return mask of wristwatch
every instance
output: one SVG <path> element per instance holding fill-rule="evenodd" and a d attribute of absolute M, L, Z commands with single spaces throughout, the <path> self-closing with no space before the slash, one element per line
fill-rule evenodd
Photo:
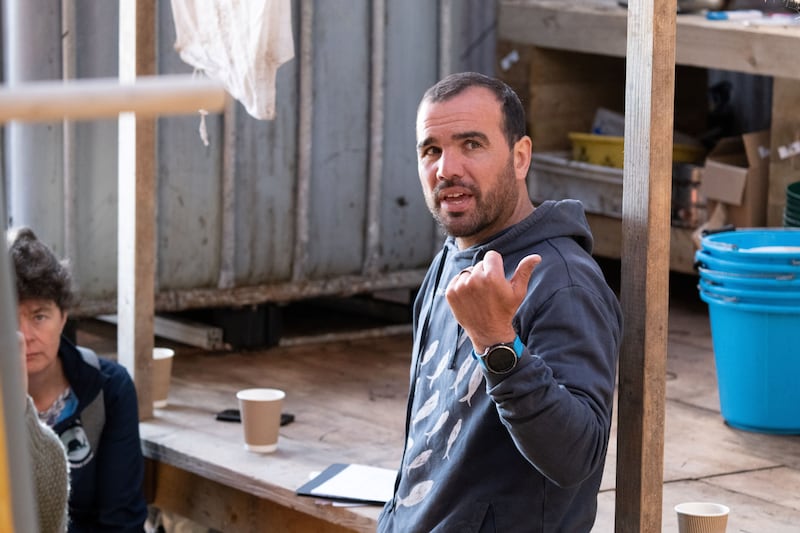
<path fill-rule="evenodd" d="M 472 356 L 481 362 L 485 369 L 494 374 L 504 374 L 509 372 L 516 366 L 517 362 L 521 356 L 524 346 L 518 335 L 513 342 L 495 344 L 490 346 L 481 354 L 477 354 L 473 348 Z"/>

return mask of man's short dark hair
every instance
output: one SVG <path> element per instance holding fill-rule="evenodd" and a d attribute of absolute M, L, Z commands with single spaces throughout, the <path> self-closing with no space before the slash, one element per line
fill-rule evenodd
<path fill-rule="evenodd" d="M 502 126 L 510 148 L 526 134 L 526 122 L 525 111 L 519 98 L 513 89 L 501 80 L 474 72 L 463 72 L 448 75 L 426 91 L 421 101 L 434 103 L 445 101 L 456 96 L 471 87 L 483 87 L 491 91 L 496 97 L 502 108 L 503 122 Z"/>
<path fill-rule="evenodd" d="M 36 299 L 53 301 L 61 311 L 66 311 L 73 302 L 73 295 L 71 287 L 71 276 L 69 270 L 64 263 L 60 261 L 46 244 L 39 240 L 31 228 L 23 227 L 9 232 L 7 239 L 10 243 L 10 255 L 15 271 L 17 295 L 18 301 L 22 301 Z"/>

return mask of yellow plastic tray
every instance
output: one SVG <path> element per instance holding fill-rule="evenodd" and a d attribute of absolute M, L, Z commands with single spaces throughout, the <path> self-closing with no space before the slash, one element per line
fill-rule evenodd
<path fill-rule="evenodd" d="M 593 164 L 619 168 L 623 168 L 624 156 L 624 137 L 571 132 L 568 136 L 572 143 L 572 156 L 574 160 Z M 705 152 L 703 148 L 682 144 L 673 144 L 673 162 L 696 163 L 701 162 Z"/>

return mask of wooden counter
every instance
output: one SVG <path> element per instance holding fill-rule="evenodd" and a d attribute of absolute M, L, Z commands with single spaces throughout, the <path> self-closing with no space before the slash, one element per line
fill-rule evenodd
<path fill-rule="evenodd" d="M 410 334 L 381 339 L 379 353 L 374 339 L 349 342 L 351 349 L 342 350 L 342 343 L 336 343 L 336 349 L 320 344 L 279 348 L 247 354 L 212 354 L 190 351 L 176 354 L 168 407 L 155 410 L 155 418 L 141 423 L 143 446 L 148 462 L 148 490 L 150 499 L 160 508 L 171 510 L 209 527 L 227 532 L 266 531 L 277 532 L 318 531 L 323 532 L 374 531 L 380 506 L 338 507 L 322 504 L 313 498 L 296 496 L 294 490 L 308 480 L 310 474 L 338 461 L 397 468 L 401 459 L 411 346 Z M 295 421 L 281 428 L 278 452 L 270 454 L 256 454 L 244 450 L 241 424 L 215 421 L 215 414 L 224 408 L 236 408 L 235 391 L 253 386 L 281 387 L 287 394 L 283 411 L 296 415 Z"/>

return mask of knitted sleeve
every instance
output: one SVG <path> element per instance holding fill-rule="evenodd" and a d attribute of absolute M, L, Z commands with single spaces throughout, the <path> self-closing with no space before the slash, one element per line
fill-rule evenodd
<path fill-rule="evenodd" d="M 64 448 L 59 438 L 50 428 L 39 421 L 32 399 L 28 396 L 25 416 L 33 473 L 33 478 L 39 521 L 39 525 L 41 533 L 63 533 L 67 529 L 68 517 L 69 468 Z"/>

